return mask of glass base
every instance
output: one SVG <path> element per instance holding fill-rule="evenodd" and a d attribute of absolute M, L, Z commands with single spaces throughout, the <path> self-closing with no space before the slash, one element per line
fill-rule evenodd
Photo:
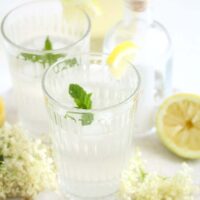
<path fill-rule="evenodd" d="M 76 200 L 82 200 L 80 199 L 87 200 L 91 200 L 95 199 L 104 200 L 115 199 L 110 197 L 115 197 L 119 189 L 119 186 L 120 180 L 118 179 L 103 181 L 86 181 L 70 180 L 67 176 L 65 182 L 63 182 L 61 178 L 59 173 L 58 178 L 59 180 L 60 190 L 64 196 L 65 196 L 69 199 Z M 94 169 L 90 167 L 91 173 L 89 174 L 91 179 L 94 177 L 98 178 L 99 173 L 95 170 L 96 174 L 92 174 L 92 170 Z M 80 166 L 80 170 L 84 169 L 84 165 L 83 165 L 81 166 Z M 84 171 L 83 170 L 81 175 L 82 175 L 86 172 Z M 109 170 L 109 171 L 111 175 L 111 170 Z M 78 164 L 80 165 L 78 162 L 77 166 Z"/>

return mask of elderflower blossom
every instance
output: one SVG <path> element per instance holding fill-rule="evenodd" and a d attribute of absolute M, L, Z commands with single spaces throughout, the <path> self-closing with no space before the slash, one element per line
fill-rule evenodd
<path fill-rule="evenodd" d="M 32 140 L 28 138 L 25 130 L 21 126 L 17 125 L 12 126 L 6 123 L 0 130 L 0 199 L 3 200 L 9 197 L 20 197 L 28 199 L 31 199 L 38 194 L 38 193 L 47 189 L 56 189 L 56 171 L 55 166 L 53 160 L 51 156 L 51 149 L 47 146 L 43 144 L 40 140 Z"/>
<path fill-rule="evenodd" d="M 183 169 L 174 176 L 170 177 L 161 176 L 155 173 L 148 173 L 141 158 L 139 153 L 130 163 L 129 169 L 125 171 L 122 176 L 122 179 L 120 191 L 120 195 L 123 200 L 193 200 L 194 198 L 193 196 L 196 190 L 196 188 L 193 184 L 191 176 L 191 171 L 189 167 L 185 164 L 183 165 Z"/>

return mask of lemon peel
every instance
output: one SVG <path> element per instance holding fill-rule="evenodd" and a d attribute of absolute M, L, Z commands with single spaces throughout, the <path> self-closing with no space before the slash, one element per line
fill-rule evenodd
<path fill-rule="evenodd" d="M 111 72 L 116 79 L 120 79 L 129 64 L 129 61 L 134 59 L 138 47 L 137 46 L 134 42 L 130 41 L 126 41 L 117 45 L 113 50 L 108 56 L 107 61 L 107 63 Z"/>
<path fill-rule="evenodd" d="M 157 112 L 156 125 L 158 134 L 161 140 L 166 147 L 178 156 L 189 159 L 200 159 L 200 96 L 193 94 L 180 93 L 172 96 L 166 99 L 160 107 L 158 113 Z"/>

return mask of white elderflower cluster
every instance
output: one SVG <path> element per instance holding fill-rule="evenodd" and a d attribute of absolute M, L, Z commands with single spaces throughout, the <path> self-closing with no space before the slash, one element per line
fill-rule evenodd
<path fill-rule="evenodd" d="M 20 125 L 16 125 L 12 126 L 8 124 L 5 124 L 4 127 L 0 128 L 0 199 L 3 200 L 10 197 L 21 197 L 27 199 L 31 199 L 38 194 L 38 193 L 47 189 L 56 189 L 56 171 L 54 163 L 51 154 L 51 148 L 44 144 L 39 140 L 32 140 L 28 138 L 26 132 Z"/>
<path fill-rule="evenodd" d="M 191 171 L 189 167 L 185 164 L 183 165 L 183 169 L 174 176 L 170 177 L 161 176 L 155 173 L 148 173 L 146 170 L 140 154 L 138 154 L 131 162 L 128 170 L 124 171 L 122 178 L 122 182 L 120 191 L 120 195 L 123 200 L 193 200 L 194 198 L 193 196 L 196 190 L 196 188 L 193 184 L 191 176 Z"/>

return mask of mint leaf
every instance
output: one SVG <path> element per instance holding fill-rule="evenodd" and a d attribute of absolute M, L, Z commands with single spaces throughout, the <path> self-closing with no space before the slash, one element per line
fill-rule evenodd
<path fill-rule="evenodd" d="M 58 73 L 64 70 L 71 68 L 75 66 L 79 66 L 77 65 L 79 64 L 76 58 L 71 58 L 67 59 L 60 63 L 54 68 L 54 72 L 57 73 Z"/>
<path fill-rule="evenodd" d="M 30 61 L 34 63 L 36 62 L 40 62 L 41 59 L 41 55 L 30 54 L 26 53 L 21 53 L 20 56 L 22 58 L 26 61 Z"/>
<path fill-rule="evenodd" d="M 92 102 L 91 98 L 92 94 L 91 93 L 87 93 L 82 87 L 77 84 L 70 84 L 69 87 L 69 93 L 72 98 L 73 98 L 75 103 L 77 107 L 76 108 L 89 110 L 90 109 L 92 108 Z M 93 114 L 91 113 L 84 113 L 81 118 L 80 120 L 82 125 L 84 126 L 89 125 L 93 122 L 94 118 Z"/>
<path fill-rule="evenodd" d="M 47 37 L 45 41 L 44 49 L 42 50 L 52 50 L 53 49 L 52 44 L 48 36 Z"/>
<path fill-rule="evenodd" d="M 69 93 L 74 100 L 77 106 L 77 108 L 84 109 L 91 109 L 92 107 L 92 103 L 91 98 L 92 94 L 90 93 L 87 94 L 87 93 L 82 87 L 77 84 L 70 84 L 69 89 Z"/>
<path fill-rule="evenodd" d="M 86 114 L 82 114 L 82 116 L 80 120 L 82 125 L 84 126 L 89 125 L 91 124 L 94 119 L 94 115 L 91 113 L 84 113 Z"/>
<path fill-rule="evenodd" d="M 42 63 L 44 64 L 48 64 L 49 66 L 55 63 L 55 61 L 56 63 L 58 59 L 65 57 L 65 55 L 63 54 L 54 54 L 48 53 L 44 55 L 43 56 L 42 61 L 43 59 Z"/>
<path fill-rule="evenodd" d="M 26 53 L 22 53 L 17 57 L 23 59 L 23 60 L 28 61 L 33 63 L 37 63 L 42 64 L 45 69 L 47 65 L 48 66 L 49 66 L 53 64 L 59 60 L 57 59 L 64 58 L 65 56 L 65 54 L 60 54 L 46 53 L 41 55 L 35 54 Z M 52 42 L 51 42 L 49 37 L 47 35 L 47 37 L 44 43 L 44 48 L 42 49 L 47 51 L 49 50 L 53 50 L 53 47 Z"/>
<path fill-rule="evenodd" d="M 71 58 L 73 59 L 69 59 L 65 60 L 65 64 L 69 66 L 70 67 L 74 67 L 72 66 L 78 65 L 78 62 L 76 58 Z"/>

